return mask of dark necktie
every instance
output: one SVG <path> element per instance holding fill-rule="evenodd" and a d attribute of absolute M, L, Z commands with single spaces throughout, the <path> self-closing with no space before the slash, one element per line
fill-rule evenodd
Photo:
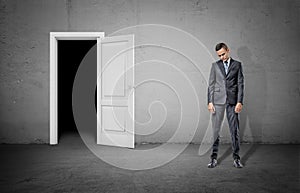
<path fill-rule="evenodd" d="M 225 71 L 226 75 L 228 72 L 228 61 L 226 61 L 224 63 Z"/>

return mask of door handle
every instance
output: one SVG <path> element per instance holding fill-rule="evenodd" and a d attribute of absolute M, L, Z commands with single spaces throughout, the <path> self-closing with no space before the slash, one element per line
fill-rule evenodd
<path fill-rule="evenodd" d="M 136 86 L 128 85 L 127 89 L 129 90 L 134 89 L 136 89 Z"/>

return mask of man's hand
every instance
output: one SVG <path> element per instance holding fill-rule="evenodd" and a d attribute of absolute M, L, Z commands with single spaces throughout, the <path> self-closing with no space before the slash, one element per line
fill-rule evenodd
<path fill-rule="evenodd" d="M 242 109 L 243 105 L 241 103 L 237 103 L 235 107 L 235 111 L 236 113 L 240 113 Z"/>
<path fill-rule="evenodd" d="M 215 113 L 215 108 L 213 104 L 214 103 L 209 103 L 208 105 L 208 109 L 211 113 Z"/>

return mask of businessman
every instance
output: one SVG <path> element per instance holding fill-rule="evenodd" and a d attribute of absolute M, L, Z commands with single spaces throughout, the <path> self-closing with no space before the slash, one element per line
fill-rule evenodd
<path fill-rule="evenodd" d="M 219 141 L 219 134 L 222 124 L 224 117 L 225 109 L 229 126 L 231 137 L 232 142 L 233 162 L 234 167 L 238 168 L 242 168 L 243 166 L 240 161 L 239 151 L 240 149 L 239 126 L 239 114 L 241 111 L 243 106 L 244 86 L 244 79 L 241 62 L 237 61 L 230 57 L 230 51 L 228 47 L 225 43 L 220 43 L 216 45 L 215 50 L 220 60 L 219 60 L 212 64 L 209 78 L 208 89 L 208 110 L 212 113 L 212 117 L 213 141 L 211 159 L 208 165 L 209 168 L 213 168 L 217 166 L 217 160 Z"/>

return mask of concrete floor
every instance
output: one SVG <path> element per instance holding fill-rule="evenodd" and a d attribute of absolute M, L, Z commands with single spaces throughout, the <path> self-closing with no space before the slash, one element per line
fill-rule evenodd
<path fill-rule="evenodd" d="M 187 149 L 175 159 L 169 163 L 161 167 L 153 169 L 140 171 L 133 171 L 121 169 L 110 165 L 101 160 L 88 150 L 77 134 L 62 137 L 58 146 L 40 145 L 0 145 L 0 192 L 41 192 L 45 193 L 52 192 L 57 192 L 61 193 L 68 192 L 113 192 L 131 193 L 158 192 L 166 193 L 171 192 L 198 192 L 213 193 L 218 192 L 227 193 L 234 192 L 253 193 L 282 192 L 286 193 L 295 192 L 300 192 L 299 183 L 299 145 L 243 145 L 241 150 L 242 162 L 245 166 L 243 169 L 237 169 L 232 166 L 232 162 L 230 150 L 230 145 L 221 145 L 219 161 L 220 165 L 213 169 L 207 168 L 208 154 L 201 157 L 197 155 L 199 145 L 189 145 Z M 136 148 L 145 148 L 142 144 Z"/>

